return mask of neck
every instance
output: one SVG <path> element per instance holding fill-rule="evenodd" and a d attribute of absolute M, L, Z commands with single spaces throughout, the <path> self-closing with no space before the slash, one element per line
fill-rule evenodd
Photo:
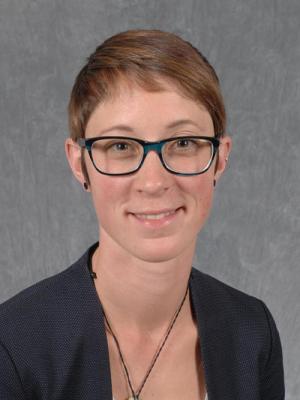
<path fill-rule="evenodd" d="M 105 246 L 98 247 L 93 256 L 92 261 L 93 269 L 98 277 L 95 281 L 96 288 L 105 312 L 110 323 L 118 331 L 134 334 L 141 335 L 161 336 L 161 332 L 166 331 L 185 295 L 191 270 L 195 244 L 189 250 L 175 259 L 162 262 L 151 263 L 132 258 L 126 259 L 124 255 L 107 252 Z M 176 324 L 186 324 L 192 321 L 191 306 L 188 293 L 177 320 Z"/>

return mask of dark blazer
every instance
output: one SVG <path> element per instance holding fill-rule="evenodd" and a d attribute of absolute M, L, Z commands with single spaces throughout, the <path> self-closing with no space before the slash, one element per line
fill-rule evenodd
<path fill-rule="evenodd" d="M 67 269 L 24 290 L 0 306 L 0 400 L 112 400 L 112 392 L 108 349 L 101 305 L 94 284 L 89 267 L 89 255 L 96 248 L 97 242 L 76 262 Z M 204 273 L 192 268 L 189 283 L 193 311 L 196 317 L 201 346 L 202 357 L 209 400 L 284 400 L 284 388 L 281 344 L 277 329 L 269 310 L 262 301 L 237 290 Z"/>

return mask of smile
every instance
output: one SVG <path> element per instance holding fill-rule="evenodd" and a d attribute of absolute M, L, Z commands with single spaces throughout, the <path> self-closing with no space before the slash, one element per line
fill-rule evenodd
<path fill-rule="evenodd" d="M 141 214 L 134 214 L 137 218 L 141 219 L 154 220 L 158 220 L 160 219 L 176 213 L 176 210 L 172 210 L 170 211 L 157 213 Z"/>
<path fill-rule="evenodd" d="M 180 208 L 173 209 L 154 211 L 150 211 L 139 213 L 131 213 L 131 216 L 135 218 L 133 219 L 138 222 L 140 226 L 141 226 L 147 229 L 157 229 L 166 227 L 176 222 L 180 216 L 182 211 L 183 211 L 183 207 L 178 207 Z"/>

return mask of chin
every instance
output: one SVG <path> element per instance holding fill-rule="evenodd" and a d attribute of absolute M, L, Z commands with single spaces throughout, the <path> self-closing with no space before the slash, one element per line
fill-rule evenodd
<path fill-rule="evenodd" d="M 195 243 L 193 241 L 193 246 L 184 245 L 182 242 L 179 244 L 175 242 L 171 243 L 160 238 L 156 240 L 152 239 L 141 245 L 135 251 L 134 256 L 139 259 L 145 262 L 152 263 L 159 263 L 168 262 L 174 260 L 179 257 L 184 253 L 193 252 Z"/>

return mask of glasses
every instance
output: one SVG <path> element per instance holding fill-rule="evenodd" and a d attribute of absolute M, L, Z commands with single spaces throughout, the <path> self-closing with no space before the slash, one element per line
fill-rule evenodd
<path fill-rule="evenodd" d="M 220 142 L 216 137 L 198 136 L 184 136 L 176 137 L 154 142 L 150 142 L 135 138 L 120 136 L 102 136 L 88 139 L 80 138 L 76 141 L 80 147 L 87 149 L 91 160 L 97 171 L 102 174 L 114 176 L 118 176 L 132 174 L 140 169 L 147 155 L 151 151 L 155 151 L 158 155 L 162 164 L 167 171 L 174 174 L 184 176 L 198 175 L 207 171 L 210 167 L 216 154 Z"/>

